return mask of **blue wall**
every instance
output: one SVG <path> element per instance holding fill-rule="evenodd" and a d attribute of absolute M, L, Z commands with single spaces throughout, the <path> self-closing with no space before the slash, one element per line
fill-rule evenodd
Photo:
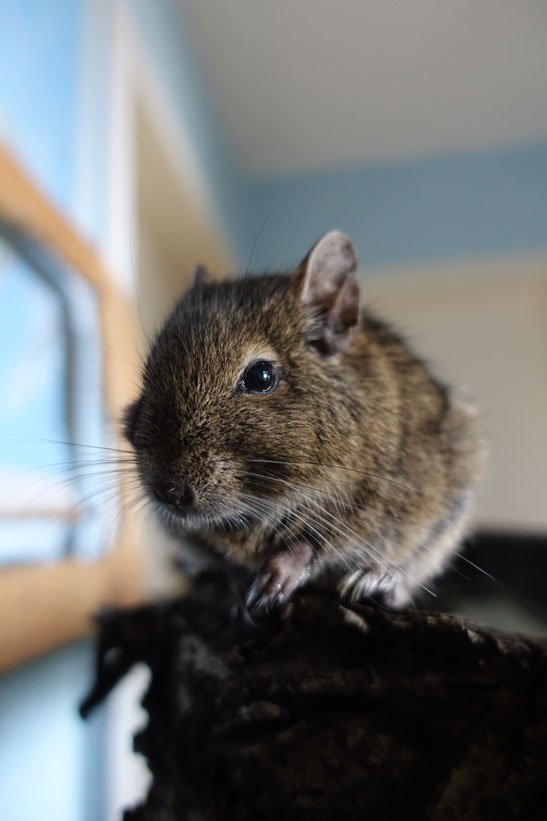
<path fill-rule="evenodd" d="M 52 197 L 67 211 L 73 208 L 75 200 L 75 175 L 76 145 L 75 138 L 78 80 L 78 53 L 81 41 L 82 0 L 14 0 L 4 0 L 0 5 L 0 136 L 17 154 Z"/>
<path fill-rule="evenodd" d="M 84 723 L 77 715 L 78 705 L 92 677 L 91 648 L 87 643 L 66 648 L 2 677 L 0 688 L 0 818 L 6 821 L 98 821 L 103 818 L 103 777 L 100 746 L 104 716 L 98 713 Z"/>
<path fill-rule="evenodd" d="M 88 774 L 94 772 L 97 718 L 91 728 L 80 721 L 76 709 L 90 675 L 92 649 L 87 643 L 63 650 L 0 679 L 0 818 L 29 821 L 88 821 L 102 815 L 95 800 L 100 797 L 87 792 Z M 83 3 L 79 0 L 4 0 L 0 5 L 0 137 L 62 209 L 69 213 L 74 210 L 77 197 L 76 166 L 77 156 L 76 135 L 78 103 L 78 56 L 81 43 Z"/>
<path fill-rule="evenodd" d="M 546 143 L 517 151 L 484 153 L 466 157 L 454 157 L 373 167 L 356 168 L 341 172 L 250 185 L 247 194 L 248 246 L 252 246 L 271 208 L 278 203 L 263 229 L 254 251 L 251 268 L 255 270 L 282 268 L 295 264 L 319 236 L 334 227 L 347 231 L 355 243 L 364 266 L 385 267 L 491 255 L 526 253 L 547 250 L 547 147 Z"/>

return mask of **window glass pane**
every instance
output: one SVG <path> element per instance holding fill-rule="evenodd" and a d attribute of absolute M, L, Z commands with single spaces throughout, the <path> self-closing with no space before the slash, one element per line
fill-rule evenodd
<path fill-rule="evenodd" d="M 113 536 L 116 500 L 116 481 L 110 465 L 104 465 L 105 430 L 102 401 L 99 319 L 96 294 L 83 280 L 63 268 L 40 248 L 6 226 L 0 226 L 0 428 L 0 563 L 10 563 L 62 558 L 71 555 L 93 558 L 99 553 Z"/>

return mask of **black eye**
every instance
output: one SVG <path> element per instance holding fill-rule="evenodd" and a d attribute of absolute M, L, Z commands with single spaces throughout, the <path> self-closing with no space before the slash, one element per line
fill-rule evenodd
<path fill-rule="evenodd" d="M 278 369 L 274 363 L 265 360 L 261 360 L 250 365 L 244 373 L 238 386 L 241 392 L 255 394 L 263 394 L 271 392 L 276 388 L 279 381 Z"/>

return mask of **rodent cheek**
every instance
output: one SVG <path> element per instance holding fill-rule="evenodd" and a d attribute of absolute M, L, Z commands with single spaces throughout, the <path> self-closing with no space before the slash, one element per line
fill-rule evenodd
<path fill-rule="evenodd" d="M 242 495 L 244 489 L 241 477 L 241 472 L 234 459 L 227 458 L 216 458 L 213 463 L 209 463 L 208 470 L 204 470 L 196 480 L 195 484 L 196 498 L 196 505 L 201 512 L 213 515 L 226 515 L 240 512 L 241 507 L 245 505 Z"/>

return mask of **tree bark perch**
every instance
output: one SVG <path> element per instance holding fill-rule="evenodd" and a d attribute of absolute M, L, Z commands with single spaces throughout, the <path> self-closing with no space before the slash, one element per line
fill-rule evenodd
<path fill-rule="evenodd" d="M 153 676 L 143 704 L 149 715 L 149 725 L 136 737 L 136 749 L 147 757 L 154 781 L 144 804 L 125 813 L 126 821 L 267 821 L 281 819 L 412 821 L 547 819 L 547 646 L 542 641 L 503 633 L 438 613 L 413 611 L 393 613 L 373 606 L 342 604 L 324 592 L 305 589 L 286 608 L 256 624 L 234 613 L 233 596 L 219 578 L 201 579 L 191 597 L 153 607 L 102 615 L 96 686 L 81 709 L 85 715 L 137 660 L 149 664 Z"/>

